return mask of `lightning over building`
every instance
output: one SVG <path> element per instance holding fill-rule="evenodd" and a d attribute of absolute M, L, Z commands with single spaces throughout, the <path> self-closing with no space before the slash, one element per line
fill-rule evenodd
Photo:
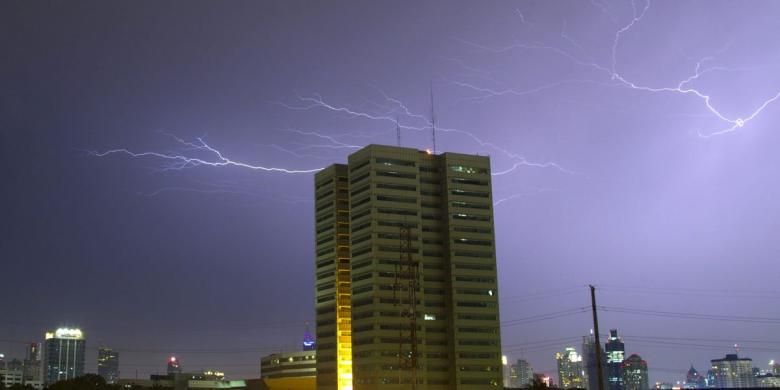
<path fill-rule="evenodd" d="M 348 164 L 334 164 L 315 175 L 316 209 L 316 297 L 318 353 L 318 389 L 478 389 L 501 386 L 501 352 L 491 187 L 490 162 L 487 157 L 451 153 L 434 154 L 409 148 L 371 145 L 350 155 Z"/>

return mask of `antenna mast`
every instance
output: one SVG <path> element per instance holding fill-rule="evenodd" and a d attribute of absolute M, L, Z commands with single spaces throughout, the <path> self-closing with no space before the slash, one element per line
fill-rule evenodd
<path fill-rule="evenodd" d="M 431 80 L 430 89 L 431 111 L 431 121 L 432 135 L 433 151 L 432 149 L 434 156 L 436 153 L 436 134 L 435 113 L 434 102 L 433 89 L 433 85 Z"/>
<path fill-rule="evenodd" d="M 397 146 L 400 147 L 401 145 L 401 133 L 400 124 L 398 116 L 396 118 L 396 130 L 397 142 Z"/>

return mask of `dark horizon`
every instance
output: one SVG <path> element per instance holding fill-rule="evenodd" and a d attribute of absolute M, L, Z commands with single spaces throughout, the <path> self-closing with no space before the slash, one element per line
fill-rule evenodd
<path fill-rule="evenodd" d="M 555 378 L 555 353 L 573 345 L 582 354 L 582 339 L 591 329 L 588 284 L 597 286 L 601 334 L 615 327 L 624 338 L 627 356 L 637 352 L 648 363 L 650 382 L 682 380 L 691 363 L 703 375 L 710 361 L 734 352 L 734 345 L 760 369 L 780 357 L 778 302 L 780 193 L 777 121 L 780 117 L 780 53 L 776 49 L 778 2 L 758 1 L 745 8 L 726 1 L 644 2 L 557 2 L 529 0 L 511 4 L 432 1 L 420 3 L 288 2 L 3 2 L 0 7 L 0 159 L 3 166 L 0 295 L 6 298 L 0 329 L 0 354 L 23 359 L 25 342 L 42 341 L 44 332 L 61 326 L 80 327 L 88 338 L 87 371 L 96 372 L 97 348 L 103 345 L 119 350 L 122 378 L 165 372 L 165 360 L 174 353 L 186 370 L 219 369 L 232 378 L 258 378 L 260 356 L 299 348 L 307 325 L 314 329 L 314 236 L 313 173 L 368 144 L 396 144 L 396 120 L 400 121 L 402 145 L 423 150 L 432 148 L 430 117 L 434 100 L 437 150 L 491 156 L 503 353 Z"/>

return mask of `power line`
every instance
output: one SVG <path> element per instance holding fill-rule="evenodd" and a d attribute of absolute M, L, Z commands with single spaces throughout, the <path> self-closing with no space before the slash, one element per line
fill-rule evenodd
<path fill-rule="evenodd" d="M 703 296 L 716 296 L 738 298 L 775 298 L 780 299 L 780 291 L 772 290 L 748 290 L 720 289 L 716 290 L 712 289 L 671 288 L 655 287 L 623 286 L 613 285 L 599 286 L 601 290 L 613 291 L 618 291 L 639 294 L 680 295 Z"/>
<path fill-rule="evenodd" d="M 587 311 L 587 307 L 581 307 L 579 308 L 575 308 L 554 312 L 542 314 L 521 318 L 519 318 L 501 322 L 501 327 L 506 327 L 548 320 L 579 314 Z"/>
<path fill-rule="evenodd" d="M 733 316 L 713 314 L 690 313 L 652 310 L 644 309 L 639 309 L 623 307 L 599 306 L 600 309 L 606 312 L 611 312 L 651 316 L 671 318 L 696 319 L 705 320 L 730 321 L 737 322 L 757 323 L 780 324 L 780 318 L 759 317 L 741 316 Z"/>

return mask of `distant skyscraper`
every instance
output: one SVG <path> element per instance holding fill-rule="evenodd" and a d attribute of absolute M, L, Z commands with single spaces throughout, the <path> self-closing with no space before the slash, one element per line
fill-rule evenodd
<path fill-rule="evenodd" d="M 590 390 L 599 390 L 598 381 L 598 367 L 596 359 L 596 349 L 595 336 L 591 330 L 591 335 L 583 337 L 583 364 L 585 368 L 587 381 L 587 388 Z M 603 349 L 599 345 L 603 371 L 606 366 L 606 354 Z M 603 381 L 604 389 L 608 389 L 606 374 L 603 375 Z"/>
<path fill-rule="evenodd" d="M 315 177 L 317 356 L 317 385 L 319 390 L 408 389 L 415 371 L 419 389 L 478 389 L 502 386 L 502 369 L 490 165 L 489 157 L 449 153 L 439 155 L 409 148 L 370 145 L 349 156 L 347 165 L 335 164 L 317 173 Z"/>
<path fill-rule="evenodd" d="M 780 361 L 771 360 L 769 363 L 771 373 L 776 376 L 780 376 Z"/>
<path fill-rule="evenodd" d="M 645 390 L 649 389 L 649 384 L 647 363 L 637 354 L 632 354 L 622 362 L 623 384 L 625 390 Z"/>
<path fill-rule="evenodd" d="M 60 380 L 72 379 L 83 375 L 85 362 L 85 339 L 81 329 L 76 329 L 60 328 L 56 330 L 45 334 L 44 351 L 44 383 L 48 386 Z"/>
<path fill-rule="evenodd" d="M 24 362 L 24 371 L 25 383 L 34 382 L 39 382 L 42 380 L 41 375 L 41 343 L 31 343 L 27 345 L 26 356 Z"/>
<path fill-rule="evenodd" d="M 526 387 L 532 382 L 533 378 L 533 371 L 531 366 L 529 362 L 523 359 L 518 359 L 516 367 L 516 381 L 513 385 L 513 387 Z"/>
<path fill-rule="evenodd" d="M 172 356 L 168 359 L 167 364 L 167 374 L 171 375 L 174 374 L 180 373 L 183 371 L 182 370 L 179 359 L 174 356 Z"/>
<path fill-rule="evenodd" d="M 583 367 L 582 356 L 577 353 L 575 347 L 567 347 L 564 352 L 560 352 L 556 353 L 556 358 L 558 370 L 559 382 L 559 387 L 563 389 L 582 388 L 584 387 L 586 382 L 584 377 L 585 373 Z"/>
<path fill-rule="evenodd" d="M 709 369 L 706 374 L 705 379 L 708 388 L 712 388 L 716 387 L 716 382 L 717 382 L 715 374 L 713 370 Z"/>
<path fill-rule="evenodd" d="M 684 386 L 686 388 L 699 389 L 708 387 L 707 382 L 705 377 L 698 373 L 692 364 L 686 375 L 686 380 Z"/>
<path fill-rule="evenodd" d="M 753 374 L 752 359 L 748 358 L 739 358 L 737 354 L 727 354 L 724 358 L 711 360 L 713 373 L 715 377 L 715 385 L 719 388 L 740 388 L 755 387 L 755 379 Z"/>
<path fill-rule="evenodd" d="M 105 379 L 107 383 L 112 384 L 116 383 L 119 378 L 119 353 L 109 348 L 100 348 L 98 351 L 98 374 Z"/>
<path fill-rule="evenodd" d="M 607 361 L 606 368 L 606 377 L 609 390 L 623 390 L 623 378 L 621 366 L 625 356 L 625 346 L 621 338 L 619 338 L 616 329 L 610 329 L 610 336 L 605 346 L 606 356 Z"/>

